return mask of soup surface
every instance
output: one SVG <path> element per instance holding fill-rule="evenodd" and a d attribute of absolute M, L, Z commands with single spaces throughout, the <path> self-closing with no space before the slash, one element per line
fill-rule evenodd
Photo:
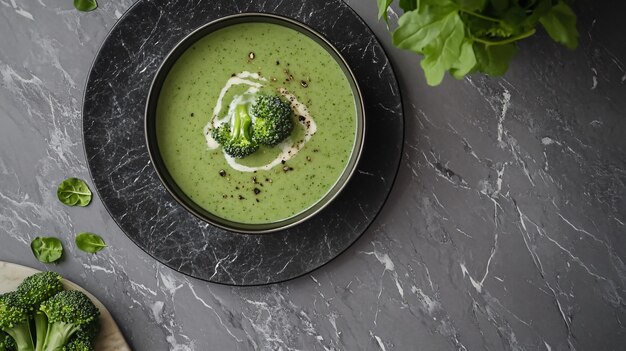
<path fill-rule="evenodd" d="M 307 36 L 289 28 L 274 24 L 258 22 L 232 25 L 216 31 L 199 40 L 179 58 L 167 76 L 159 96 L 156 122 L 158 146 L 167 170 L 181 190 L 202 208 L 222 218 L 236 222 L 253 224 L 277 222 L 294 216 L 312 206 L 327 194 L 342 174 L 353 151 L 357 126 L 355 98 L 346 76 L 334 58 L 321 46 Z M 231 102 L 241 101 L 260 93 L 278 95 L 291 102 L 295 127 L 291 136 L 277 147 L 261 147 L 255 154 L 239 159 L 229 158 L 210 136 L 210 129 L 227 115 Z"/>

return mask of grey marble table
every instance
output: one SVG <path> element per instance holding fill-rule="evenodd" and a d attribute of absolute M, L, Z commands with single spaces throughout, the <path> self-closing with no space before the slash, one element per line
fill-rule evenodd
<path fill-rule="evenodd" d="M 362 238 L 339 258 L 309 275 L 286 283 L 264 287 L 236 288 L 205 283 L 182 275 L 154 261 L 130 241 L 114 223 L 98 198 L 87 208 L 66 208 L 56 200 L 54 189 L 67 176 L 89 177 L 81 142 L 81 108 L 83 88 L 89 66 L 107 32 L 132 1 L 101 1 L 99 10 L 86 14 L 75 12 L 70 1 L 0 0 L 0 259 L 44 269 L 54 269 L 90 290 L 109 307 L 134 349 L 143 350 L 618 350 L 626 343 L 626 201 L 626 54 L 624 4 L 610 5 L 579 0 L 581 47 L 572 53 L 558 46 L 541 33 L 524 43 L 508 74 L 500 80 L 474 76 L 463 81 L 446 80 L 439 88 L 427 87 L 415 56 L 392 48 L 384 25 L 376 21 L 375 0 L 348 0 L 380 37 L 400 75 L 407 125 L 405 150 L 399 176 L 387 206 Z M 29 241 L 40 234 L 62 237 L 68 253 L 62 263 L 54 267 L 38 264 L 30 253 Z M 71 238 L 78 231 L 100 232 L 111 247 L 94 256 L 77 252 Z"/>

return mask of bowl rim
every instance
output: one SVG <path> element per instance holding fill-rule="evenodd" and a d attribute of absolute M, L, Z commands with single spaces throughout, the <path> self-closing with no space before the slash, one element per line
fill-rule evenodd
<path fill-rule="evenodd" d="M 357 170 L 365 144 L 366 120 L 366 114 L 362 93 L 355 75 L 348 63 L 334 45 L 320 33 L 307 25 L 289 17 L 270 13 L 256 12 L 245 12 L 222 17 L 199 26 L 181 39 L 163 58 L 151 82 L 146 100 L 144 112 L 144 135 L 150 161 L 161 183 L 176 202 L 196 217 L 209 224 L 228 231 L 239 234 L 265 234 L 281 231 L 299 225 L 315 216 L 332 203 L 345 188 Z M 159 150 L 156 132 L 156 109 L 163 83 L 176 61 L 197 41 L 218 30 L 233 25 L 252 22 L 260 22 L 277 24 L 298 31 L 313 40 L 332 56 L 339 66 L 348 80 L 355 101 L 356 115 L 356 125 L 355 142 L 349 159 L 345 164 L 344 168 L 331 187 L 314 203 L 292 216 L 278 221 L 255 224 L 237 222 L 218 216 L 203 208 L 194 201 L 177 185 L 163 161 Z M 212 27 L 218 27 L 211 30 L 207 30 Z"/>

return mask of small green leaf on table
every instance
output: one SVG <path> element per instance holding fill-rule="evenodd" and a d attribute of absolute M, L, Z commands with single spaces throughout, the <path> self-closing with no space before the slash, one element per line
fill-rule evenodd
<path fill-rule="evenodd" d="M 78 234 L 75 240 L 77 247 L 81 250 L 88 253 L 96 253 L 107 247 L 103 239 L 98 235 L 92 233 L 86 232 Z"/>
<path fill-rule="evenodd" d="M 57 190 L 57 196 L 60 202 L 68 206 L 79 206 L 83 207 L 88 205 L 92 198 L 92 193 L 87 185 L 83 180 L 76 178 L 68 178 L 62 182 L 59 186 Z"/>
<path fill-rule="evenodd" d="M 83 12 L 87 12 L 95 10 L 98 6 L 96 0 L 74 0 L 73 2 L 76 9 Z"/>
<path fill-rule="evenodd" d="M 58 238 L 52 237 L 36 237 L 31 243 L 31 249 L 34 255 L 40 262 L 45 263 L 52 263 L 58 261 L 62 257 L 63 253 L 63 249 L 62 242 Z"/>

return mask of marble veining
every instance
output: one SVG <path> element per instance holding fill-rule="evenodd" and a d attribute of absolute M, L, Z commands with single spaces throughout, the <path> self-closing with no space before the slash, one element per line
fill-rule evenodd
<path fill-rule="evenodd" d="M 393 49 L 385 25 L 377 21 L 373 1 L 347 0 L 380 39 L 398 76 L 406 124 L 401 166 L 388 202 L 365 234 L 341 256 L 311 274 L 282 284 L 241 288 L 207 283 L 184 275 L 158 263 L 126 237 L 110 217 L 98 196 L 87 209 L 66 208 L 55 199 L 54 187 L 67 176 L 89 177 L 81 139 L 81 105 L 88 69 L 107 33 L 134 1 L 101 1 L 99 10 L 84 15 L 73 10 L 70 2 L 0 0 L 0 255 L 0 259 L 59 272 L 94 293 L 111 312 L 135 350 L 620 350 L 626 340 L 625 321 L 626 147 L 625 139 L 626 49 L 621 38 L 626 26 L 621 17 L 626 8 L 623 3 L 576 2 L 582 46 L 571 53 L 540 34 L 524 42 L 506 77 L 494 80 L 475 75 L 460 82 L 447 78 L 439 88 L 428 88 L 412 54 Z M 52 266 L 41 265 L 32 258 L 28 244 L 33 237 L 46 234 L 62 237 L 68 253 L 62 263 Z M 86 230 L 102 234 L 110 247 L 96 255 L 81 254 L 73 246 L 74 233 Z M 132 54 L 145 60 L 140 70 L 158 63 L 138 52 Z M 381 179 L 374 169 L 361 169 L 360 175 Z M 128 163 L 139 151 L 128 148 Z M 190 2 L 182 9 L 192 11 L 197 2 Z M 174 210 L 166 207 L 156 217 Z M 152 230 L 167 233 L 167 227 Z M 310 16 L 306 6 L 301 15 Z"/>

